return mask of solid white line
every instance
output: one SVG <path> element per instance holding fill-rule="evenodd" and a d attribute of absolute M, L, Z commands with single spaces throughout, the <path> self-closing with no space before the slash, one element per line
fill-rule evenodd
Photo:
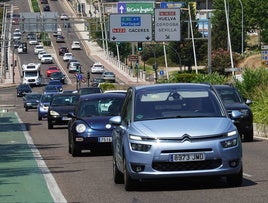
<path fill-rule="evenodd" d="M 67 203 L 67 201 L 63 195 L 55 179 L 48 168 L 39 151 L 34 144 L 32 139 L 27 130 L 25 126 L 17 113 L 15 111 L 15 114 L 17 117 L 21 125 L 28 145 L 30 145 L 31 149 L 32 152 L 38 165 L 42 175 L 43 175 L 46 182 L 47 186 L 54 201 L 55 202 Z"/>
<path fill-rule="evenodd" d="M 248 177 L 252 177 L 254 175 L 246 174 L 248 173 L 243 173 L 243 176 Z"/>

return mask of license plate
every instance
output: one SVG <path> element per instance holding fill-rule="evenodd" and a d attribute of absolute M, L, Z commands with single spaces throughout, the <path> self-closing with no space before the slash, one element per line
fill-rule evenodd
<path fill-rule="evenodd" d="M 70 120 L 71 118 L 66 117 L 62 117 L 62 120 Z"/>
<path fill-rule="evenodd" d="M 200 161 L 205 160 L 205 154 L 203 153 L 180 153 L 178 154 L 171 154 L 170 157 L 170 161 L 173 162 L 181 162 L 196 161 Z"/>
<path fill-rule="evenodd" d="M 99 137 L 98 140 L 98 142 L 112 142 L 112 137 Z"/>

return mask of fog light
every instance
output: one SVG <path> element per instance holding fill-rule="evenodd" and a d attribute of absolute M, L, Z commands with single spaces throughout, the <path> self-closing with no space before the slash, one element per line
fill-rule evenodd
<path fill-rule="evenodd" d="M 141 144 L 131 143 L 131 146 L 132 150 L 137 151 L 142 151 L 146 152 L 150 150 L 151 146 L 152 145 Z"/>
<path fill-rule="evenodd" d="M 239 164 L 239 160 L 232 160 L 229 162 L 229 166 L 233 168 L 237 167 Z"/>
<path fill-rule="evenodd" d="M 144 171 L 145 166 L 140 164 L 131 164 L 132 170 L 136 172 L 140 172 Z"/>

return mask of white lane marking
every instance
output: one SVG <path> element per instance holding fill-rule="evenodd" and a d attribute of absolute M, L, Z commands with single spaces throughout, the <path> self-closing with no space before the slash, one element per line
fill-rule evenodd
<path fill-rule="evenodd" d="M 243 173 L 243 176 L 248 177 L 252 177 L 254 175 L 246 174 L 248 173 Z"/>
<path fill-rule="evenodd" d="M 48 168 L 39 151 L 34 144 L 32 139 L 27 130 L 25 126 L 17 113 L 15 112 L 16 117 L 17 115 L 18 120 L 21 125 L 28 145 L 30 145 L 33 155 L 42 174 L 43 175 L 49 190 L 52 197 L 55 203 L 56 202 L 67 203 L 67 201 L 63 195 L 55 179 Z"/>

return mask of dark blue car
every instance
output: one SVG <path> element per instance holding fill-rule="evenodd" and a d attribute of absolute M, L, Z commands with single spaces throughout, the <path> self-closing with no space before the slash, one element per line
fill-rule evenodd
<path fill-rule="evenodd" d="M 92 152 L 109 151 L 111 150 L 112 134 L 112 127 L 109 123 L 109 119 L 112 117 L 120 114 L 121 109 L 125 96 L 124 94 L 108 93 L 97 93 L 93 94 L 81 96 L 74 113 L 68 115 L 71 119 L 68 125 L 69 152 L 72 156 L 76 156 L 80 154 L 82 150 L 89 150 Z"/>
<path fill-rule="evenodd" d="M 54 86 L 56 86 L 61 93 L 63 90 L 63 86 L 60 80 L 50 80 L 47 86 L 51 86 L 49 85 Z"/>

